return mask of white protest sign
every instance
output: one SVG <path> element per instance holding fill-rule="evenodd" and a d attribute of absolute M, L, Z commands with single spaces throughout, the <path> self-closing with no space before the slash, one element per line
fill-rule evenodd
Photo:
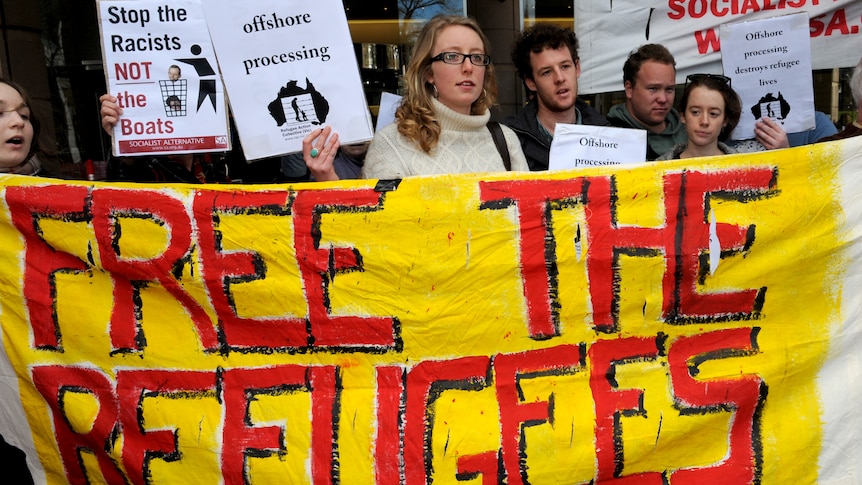
<path fill-rule="evenodd" d="M 402 100 L 402 96 L 384 91 L 381 95 L 377 120 L 375 130 L 376 131 L 389 124 L 395 122 L 395 110 L 399 107 Z"/>
<path fill-rule="evenodd" d="M 721 73 L 720 51 L 725 51 L 724 38 L 719 39 L 720 24 L 761 19 L 802 12 L 810 16 L 809 31 L 811 42 L 813 69 L 824 69 L 855 66 L 860 56 L 860 36 L 862 32 L 862 2 L 855 0 L 806 1 L 802 0 L 617 0 L 613 1 L 574 1 L 576 27 L 582 70 L 578 83 L 579 95 L 623 90 L 622 67 L 630 52 L 647 43 L 659 43 L 668 48 L 675 57 L 678 84 L 684 83 L 686 76 L 695 73 Z"/>
<path fill-rule="evenodd" d="M 311 131 L 323 125 L 330 125 L 337 132 L 341 143 L 349 144 L 370 139 L 373 135 L 371 117 L 365 97 L 343 6 L 341 0 L 320 0 L 312 2 L 296 0 L 258 0 L 252 3 L 229 0 L 203 0 L 203 6 L 211 32 L 243 150 L 248 160 L 300 151 L 303 138 Z"/>
<path fill-rule="evenodd" d="M 123 113 L 113 132 L 113 151 L 115 155 L 132 155 L 226 151 L 230 149 L 227 106 L 222 85 L 217 72 L 216 60 L 199 0 L 174 0 L 170 2 L 147 0 L 101 0 L 99 4 L 103 57 L 109 93 L 115 96 Z"/>
<path fill-rule="evenodd" d="M 646 144 L 647 138 L 645 130 L 575 124 L 565 124 L 557 123 L 555 129 L 554 137 L 551 144 L 549 158 L 549 170 L 569 169 L 613 165 L 632 164 L 646 161 Z"/>
<path fill-rule="evenodd" d="M 754 21 L 726 24 L 721 26 L 720 33 L 723 45 L 722 58 L 724 73 L 732 79 L 732 86 L 742 99 L 742 117 L 731 135 L 733 139 L 754 139 L 754 122 L 766 116 L 781 123 L 786 132 L 806 131 L 814 128 L 814 102 L 808 15 L 803 13 L 789 15 Z"/>

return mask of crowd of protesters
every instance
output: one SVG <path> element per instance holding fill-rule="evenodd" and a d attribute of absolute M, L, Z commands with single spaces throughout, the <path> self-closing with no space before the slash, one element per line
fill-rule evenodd
<path fill-rule="evenodd" d="M 395 122 L 378 130 L 371 142 L 341 146 L 337 132 L 328 126 L 315 128 L 303 141 L 302 152 L 279 157 L 283 180 L 327 181 L 348 178 L 399 178 L 415 175 L 513 170 L 548 170 L 550 148 L 557 123 L 609 126 L 645 130 L 648 138 L 644 159 L 649 161 L 786 148 L 860 134 L 858 117 L 841 134 L 825 113 L 815 112 L 816 127 L 810 131 L 787 133 L 779 122 L 765 116 L 754 123 L 754 139 L 734 140 L 729 138 L 741 115 L 740 101 L 729 77 L 707 73 L 688 76 L 678 108 L 676 104 L 676 63 L 671 51 L 659 44 L 645 44 L 632 51 L 622 67 L 625 102 L 612 106 L 605 116 L 578 96 L 578 81 L 581 71 L 577 36 L 571 29 L 540 22 L 523 31 L 516 40 L 510 56 L 530 100 L 516 114 L 498 123 L 490 121 L 492 107 L 496 103 L 497 83 L 488 40 L 474 19 L 456 16 L 438 16 L 428 22 L 418 35 L 404 78 L 405 93 L 395 113 Z M 229 176 L 231 158 L 205 155 L 175 155 L 164 157 L 135 157 L 112 162 L 109 178 L 132 181 L 210 183 L 238 180 Z M 103 128 L 110 134 L 123 113 L 113 96 L 103 95 L 101 112 Z M 858 65 L 850 83 L 855 102 L 862 106 L 860 69 Z M 237 166 L 249 165 L 239 155 Z"/>

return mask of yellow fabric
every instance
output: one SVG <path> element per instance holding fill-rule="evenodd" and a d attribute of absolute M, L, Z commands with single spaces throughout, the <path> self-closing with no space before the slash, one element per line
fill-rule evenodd
<path fill-rule="evenodd" d="M 96 482 L 125 474 L 134 483 L 218 482 L 285 483 L 397 483 L 403 473 L 407 483 L 481 483 L 482 475 L 504 470 L 510 483 L 568 484 L 628 477 L 636 483 L 661 483 L 661 477 L 728 484 L 739 479 L 767 484 L 816 482 L 824 438 L 823 404 L 838 397 L 824 394 L 817 382 L 843 317 L 845 268 L 853 253 L 848 234 L 861 221 L 846 219 L 839 173 L 848 150 L 838 143 L 796 149 L 571 172 L 487 174 L 407 178 L 390 191 L 376 192 L 374 180 L 283 186 L 152 186 L 89 184 L 10 176 L 1 178 L 0 243 L 0 321 L 5 351 L 17 374 L 20 399 L 50 484 L 86 475 Z M 69 443 L 91 439 L 99 446 L 79 451 L 81 464 L 62 456 Z M 56 324 L 33 318 L 40 295 L 47 300 Z M 381 437 L 382 420 L 402 431 Z M 31 268 L 54 268 L 53 279 Z M 254 443 L 274 443 L 275 448 L 255 449 Z"/>

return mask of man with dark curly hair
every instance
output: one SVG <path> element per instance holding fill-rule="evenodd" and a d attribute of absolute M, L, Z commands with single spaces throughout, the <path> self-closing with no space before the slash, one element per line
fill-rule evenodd
<path fill-rule="evenodd" d="M 530 169 L 534 171 L 547 170 L 549 165 L 549 151 L 557 123 L 609 126 L 608 120 L 578 97 L 578 80 L 580 73 L 577 36 L 572 30 L 548 23 L 537 23 L 521 33 L 514 46 L 512 56 L 517 72 L 529 94 L 530 100 L 518 114 L 503 121 L 518 135 Z"/>

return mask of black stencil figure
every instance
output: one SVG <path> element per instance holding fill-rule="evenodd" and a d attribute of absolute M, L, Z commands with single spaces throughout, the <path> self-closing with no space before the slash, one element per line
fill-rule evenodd
<path fill-rule="evenodd" d="M 791 109 L 790 105 L 779 91 L 777 98 L 770 92 L 761 98 L 755 105 L 751 107 L 751 112 L 757 120 L 764 116 L 763 110 L 766 111 L 765 116 L 783 122 L 787 117 Z M 777 114 L 774 108 L 779 107 L 779 111 Z"/>
<path fill-rule="evenodd" d="M 292 80 L 280 89 L 276 98 L 267 105 L 270 114 L 278 126 L 295 123 L 310 123 L 314 125 L 319 125 L 325 122 L 330 109 L 329 103 L 322 94 L 318 92 L 312 83 L 306 78 L 306 88 L 301 88 L 296 80 Z"/>
<path fill-rule="evenodd" d="M 298 105 L 298 98 L 294 97 L 291 102 L 291 106 L 293 109 L 295 114 L 295 118 L 297 122 L 308 121 L 308 119 L 305 113 Z"/>
<path fill-rule="evenodd" d="M 216 83 L 215 79 L 200 79 L 199 90 L 199 94 L 197 104 L 197 111 L 199 111 L 202 104 L 206 98 L 210 98 L 214 110 L 217 111 L 216 106 Z M 204 56 L 196 58 L 176 59 L 176 61 L 191 65 L 196 71 L 199 78 L 213 76 L 216 74 L 209 62 Z M 193 55 L 198 56 L 202 51 L 201 47 L 195 43 L 190 50 Z"/>

